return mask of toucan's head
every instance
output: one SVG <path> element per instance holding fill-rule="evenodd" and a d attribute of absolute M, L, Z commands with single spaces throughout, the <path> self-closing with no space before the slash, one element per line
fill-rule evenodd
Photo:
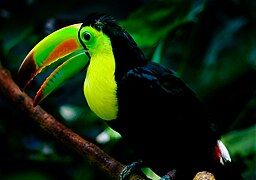
<path fill-rule="evenodd" d="M 57 67 L 45 80 L 35 96 L 34 105 L 36 105 L 66 80 L 83 69 L 88 65 L 86 76 L 91 75 L 91 79 L 100 79 L 108 74 L 109 76 L 114 76 L 115 81 L 121 80 L 122 75 L 130 69 L 143 64 L 144 62 L 144 58 L 143 54 L 129 34 L 115 22 L 113 18 L 109 16 L 100 14 L 92 14 L 85 18 L 84 22 L 80 24 L 76 24 L 68 26 L 56 31 L 49 35 L 37 44 L 29 53 L 24 60 L 19 70 L 19 74 L 20 84 L 23 89 L 40 73 L 44 71 L 47 67 L 56 65 Z"/>

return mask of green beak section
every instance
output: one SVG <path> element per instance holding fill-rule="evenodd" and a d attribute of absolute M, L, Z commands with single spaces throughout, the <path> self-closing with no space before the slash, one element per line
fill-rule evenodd
<path fill-rule="evenodd" d="M 88 62 L 87 57 L 84 52 L 82 52 L 72 57 L 59 66 L 51 73 L 49 77 L 46 78 L 46 79 L 38 91 L 34 99 L 34 106 L 38 104 L 41 101 L 54 90 L 58 88 L 63 82 L 79 72 L 84 68 L 87 63 Z"/>
<path fill-rule="evenodd" d="M 45 69 L 51 65 L 60 64 L 45 80 L 40 88 L 37 93 L 34 99 L 34 105 L 36 105 L 54 90 L 58 88 L 63 82 L 82 70 L 86 65 L 88 63 L 89 59 L 85 52 L 85 50 L 79 41 L 78 36 L 78 32 L 82 24 L 76 24 L 61 29 L 52 33 L 37 44 L 29 53 L 24 60 L 19 69 L 18 76 L 20 80 L 20 88 L 25 89 L 35 77 Z"/>

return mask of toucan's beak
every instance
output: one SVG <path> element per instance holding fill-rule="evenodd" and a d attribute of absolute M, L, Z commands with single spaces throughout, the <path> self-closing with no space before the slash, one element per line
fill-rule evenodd
<path fill-rule="evenodd" d="M 67 79 L 71 77 L 75 74 L 82 70 L 89 61 L 89 57 L 86 55 L 84 47 L 80 43 L 78 37 L 79 30 L 82 24 L 75 24 L 61 29 L 52 33 L 37 44 L 29 53 L 24 60 L 19 69 L 18 75 L 20 82 L 20 88 L 25 89 L 30 82 L 40 73 L 46 68 L 53 64 L 58 64 L 59 66 L 47 77 L 38 91 L 34 99 L 34 105 L 36 105 L 43 99 L 59 86 Z"/>

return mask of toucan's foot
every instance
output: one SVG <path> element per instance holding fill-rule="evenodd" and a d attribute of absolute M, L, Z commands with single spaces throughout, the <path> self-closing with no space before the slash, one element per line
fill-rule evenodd
<path fill-rule="evenodd" d="M 139 162 L 134 162 L 126 166 L 122 171 L 119 176 L 119 180 L 128 180 L 131 174 L 132 174 L 136 171 L 140 172 L 138 171 L 141 169 L 142 165 L 142 161 L 137 161 Z"/>
<path fill-rule="evenodd" d="M 163 177 L 162 176 L 160 180 L 175 180 L 176 169 L 175 171 L 175 169 L 171 171 L 170 171 L 165 175 Z"/>

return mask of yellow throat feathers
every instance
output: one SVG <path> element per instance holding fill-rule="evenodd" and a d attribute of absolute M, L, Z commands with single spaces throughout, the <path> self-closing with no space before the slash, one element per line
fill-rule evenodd
<path fill-rule="evenodd" d="M 115 61 L 110 40 L 102 31 L 98 32 L 97 30 L 97 40 L 101 43 L 96 43 L 95 47 L 92 49 L 89 48 L 89 53 L 91 57 L 90 63 L 87 70 L 86 77 L 84 84 L 84 94 L 86 98 L 88 104 L 90 108 L 96 115 L 105 120 L 111 120 L 116 119 L 118 110 L 117 99 L 116 94 L 117 86 L 114 75 L 115 71 Z"/>

